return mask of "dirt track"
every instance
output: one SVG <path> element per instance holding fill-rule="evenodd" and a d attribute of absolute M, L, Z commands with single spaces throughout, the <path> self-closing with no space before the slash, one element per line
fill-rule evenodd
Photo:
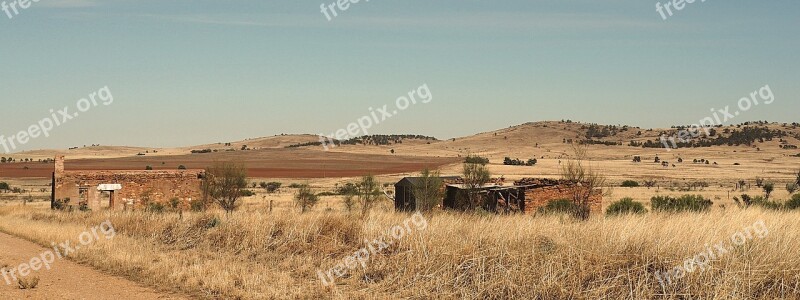
<path fill-rule="evenodd" d="M 144 287 L 123 278 L 107 275 L 90 268 L 65 260 L 57 260 L 51 266 L 50 270 L 43 269 L 36 273 L 28 276 L 37 276 L 41 279 L 36 289 L 26 290 L 19 289 L 15 281 L 10 286 L 0 274 L 0 298 L 5 299 L 111 299 L 119 300 L 136 299 L 188 299 L 182 296 L 166 295 Z M 47 249 L 22 239 L 0 232 L 0 266 L 7 265 L 12 268 L 39 255 Z"/>
<path fill-rule="evenodd" d="M 366 154 L 339 153 L 298 149 L 265 149 L 265 150 L 225 152 L 168 156 L 152 156 L 150 155 L 109 159 L 92 159 L 66 160 L 66 170 L 144 170 L 146 166 L 152 166 L 155 170 L 166 169 L 173 170 L 182 165 L 188 168 L 204 168 L 218 161 L 234 161 L 244 163 L 248 170 L 248 177 L 265 178 L 307 178 L 348 177 L 390 174 L 420 171 L 426 167 L 434 168 L 459 161 L 459 158 L 451 158 Z M 27 163 L 0 164 L 0 178 L 49 178 L 53 171 L 53 163 Z"/>

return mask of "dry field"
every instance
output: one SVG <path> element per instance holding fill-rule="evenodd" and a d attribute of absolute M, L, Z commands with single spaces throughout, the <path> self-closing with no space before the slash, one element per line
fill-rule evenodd
<path fill-rule="evenodd" d="M 67 169 L 141 169 L 148 164 L 157 169 L 173 169 L 182 164 L 190 168 L 202 168 L 215 161 L 234 160 L 247 164 L 251 182 L 276 181 L 283 183 L 282 191 L 271 195 L 258 188 L 255 196 L 245 198 L 235 213 L 228 215 L 219 211 L 151 214 L 143 212 L 50 212 L 48 183 L 52 165 L 36 163 L 0 164 L 0 180 L 29 191 L 22 194 L 0 193 L 0 231 L 48 246 L 51 242 L 75 239 L 81 231 L 110 219 L 118 233 L 113 240 L 84 248 L 71 259 L 109 274 L 119 275 L 163 292 L 178 292 L 201 299 L 383 299 L 387 298 L 500 299 L 800 299 L 800 257 L 796 256 L 800 241 L 800 212 L 780 212 L 738 208 L 731 198 L 743 194 L 763 194 L 753 183 L 756 176 L 776 184 L 772 199 L 785 200 L 791 197 L 783 188 L 800 168 L 797 150 L 780 150 L 774 140 L 752 147 L 728 146 L 667 151 L 623 146 L 590 146 L 590 165 L 609 178 L 604 205 L 628 196 L 649 208 L 649 198 L 659 195 L 699 194 L 715 202 L 709 213 L 663 214 L 651 213 L 639 216 L 612 217 L 596 216 L 584 223 L 562 216 L 484 216 L 438 211 L 426 216 L 426 226 L 396 241 L 335 281 L 335 287 L 324 286 L 317 271 L 326 272 L 397 225 L 408 224 L 409 215 L 393 212 L 392 203 L 382 202 L 367 219 L 345 211 L 340 196 L 325 196 L 311 212 L 302 215 L 292 201 L 295 190 L 287 187 L 293 183 L 310 184 L 316 193 L 332 192 L 337 184 L 356 181 L 360 175 L 377 174 L 379 182 L 391 184 L 428 166 L 440 169 L 443 175 L 459 175 L 463 157 L 471 153 L 489 157 L 491 174 L 513 181 L 525 177 L 559 177 L 560 163 L 569 158 L 568 146 L 561 139 L 577 136 L 579 125 L 543 121 L 452 140 L 428 142 L 410 141 L 390 146 L 342 146 L 325 153 L 320 147 L 284 149 L 289 144 L 313 141 L 313 136 L 279 136 L 231 143 L 158 150 L 141 157 L 135 154 L 145 148 L 125 148 L 114 154 L 113 147 L 91 147 L 67 151 L 36 151 L 32 159 L 45 158 L 58 153 L 67 155 Z M 723 254 L 710 260 L 706 267 L 662 286 L 654 272 L 670 270 L 723 241 L 730 246 Z M 523 159 L 538 158 L 536 167 L 502 166 L 504 156 Z M 656 180 L 657 187 L 621 188 L 619 183 L 626 180 Z M 743 245 L 731 245 L 731 236 L 747 230 L 751 235 Z M 189 155 L 190 150 L 209 148 L 223 150 L 217 153 Z M 763 236 L 753 236 L 753 225 L 763 220 Z M 656 155 L 671 163 L 667 169 L 653 162 Z M 739 179 L 753 185 L 743 191 L 734 188 Z M 248 151 L 223 151 L 245 145 L 259 149 Z M 642 137 L 622 136 L 619 140 L 653 138 L 653 132 Z M 717 164 L 694 164 L 693 159 L 705 159 Z M 632 156 L 642 156 L 643 163 L 632 163 Z M 703 183 L 704 187 L 687 189 L 687 185 Z M 34 203 L 20 204 L 30 196 Z"/>
<path fill-rule="evenodd" d="M 113 240 L 78 250 L 72 259 L 108 273 L 117 274 L 165 291 L 179 290 L 195 297 L 207 299 L 343 299 L 426 298 L 461 299 L 686 299 L 800 299 L 800 259 L 795 254 L 800 242 L 799 213 L 730 209 L 704 214 L 657 214 L 610 218 L 596 217 L 587 222 L 577 222 L 565 217 L 485 216 L 439 213 L 425 216 L 425 226 L 413 227 L 409 234 L 369 258 L 364 268 L 357 266 L 335 281 L 336 287 L 324 287 L 316 271 L 325 272 L 395 226 L 408 223 L 409 215 L 394 213 L 383 207 L 364 220 L 346 213 L 320 210 L 302 215 L 291 208 L 277 208 L 271 214 L 263 205 L 241 210 L 228 216 L 221 212 L 168 214 L 94 212 L 90 213 L 63 213 L 35 207 L 7 206 L 0 208 L 0 230 L 47 246 L 53 241 L 75 239 L 80 232 L 108 220 L 112 222 L 117 233 Z M 708 246 L 724 242 L 728 250 L 709 262 L 704 271 L 699 269 L 663 287 L 653 273 L 668 270 L 706 250 Z M 747 230 L 753 237 L 740 246 L 733 245 L 730 237 L 759 221 L 764 221 L 762 231 Z"/>

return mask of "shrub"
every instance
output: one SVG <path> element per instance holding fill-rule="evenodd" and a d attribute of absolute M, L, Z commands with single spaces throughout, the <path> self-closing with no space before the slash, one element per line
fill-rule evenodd
<path fill-rule="evenodd" d="M 151 202 L 147 204 L 146 211 L 151 212 L 157 213 L 161 213 L 164 212 L 165 208 L 166 207 L 162 204 L 157 202 Z"/>
<path fill-rule="evenodd" d="M 6 191 L 10 190 L 10 185 L 8 183 L 4 182 L 0 182 L 0 190 Z"/>
<path fill-rule="evenodd" d="M 193 211 L 197 212 L 201 212 L 206 210 L 206 203 L 201 200 L 197 199 L 193 199 L 189 204 L 190 204 L 190 209 Z"/>
<path fill-rule="evenodd" d="M 182 165 L 179 165 L 178 168 L 180 170 L 185 170 L 187 169 L 186 166 Z"/>
<path fill-rule="evenodd" d="M 708 211 L 713 204 L 711 200 L 706 199 L 699 195 L 684 195 L 678 198 L 667 196 L 656 196 L 651 199 L 651 206 L 653 211 L 666 212 L 682 212 L 686 211 L 697 212 L 703 212 Z"/>
<path fill-rule="evenodd" d="M 797 183 L 790 183 L 786 185 L 786 189 L 788 193 L 789 192 L 790 195 L 794 194 L 800 187 Z"/>
<path fill-rule="evenodd" d="M 621 186 L 624 187 L 632 188 L 639 187 L 639 183 L 637 181 L 631 180 L 627 180 L 623 182 Z"/>
<path fill-rule="evenodd" d="M 611 204 L 606 210 L 606 214 L 612 216 L 623 214 L 643 214 L 647 212 L 643 204 L 636 202 L 630 197 L 627 197 Z"/>
<path fill-rule="evenodd" d="M 779 210 L 783 208 L 782 204 L 773 201 L 769 201 L 766 197 L 760 196 L 752 197 L 746 194 L 741 194 L 741 200 L 737 197 L 733 198 L 737 205 L 742 208 L 747 208 L 753 206 L 761 207 L 767 209 L 775 210 Z"/>
<path fill-rule="evenodd" d="M 487 158 L 482 157 L 478 156 L 473 156 L 469 155 L 471 156 L 467 156 L 465 160 L 465 163 L 470 164 L 478 164 L 485 165 L 489 163 L 489 159 Z"/>
<path fill-rule="evenodd" d="M 240 189 L 240 196 L 243 197 L 250 197 L 255 195 L 255 193 L 251 191 L 246 189 L 242 189 L 241 191 Z"/>
<path fill-rule="evenodd" d="M 149 165 L 148 164 L 145 168 L 145 170 L 153 170 L 153 167 Z"/>
<path fill-rule="evenodd" d="M 800 194 L 797 194 L 793 196 L 791 200 L 788 201 L 785 205 L 785 209 L 791 210 L 800 209 Z"/>
<path fill-rule="evenodd" d="M 540 207 L 537 211 L 538 214 L 546 214 L 544 215 L 553 214 L 572 214 L 576 210 L 576 206 L 571 200 L 565 199 L 560 199 L 558 200 L 552 200 L 548 202 L 546 206 Z"/>

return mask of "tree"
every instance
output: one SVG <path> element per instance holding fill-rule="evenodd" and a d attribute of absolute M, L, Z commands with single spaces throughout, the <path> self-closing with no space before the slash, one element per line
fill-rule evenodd
<path fill-rule="evenodd" d="M 318 202 L 319 198 L 312 190 L 309 185 L 303 183 L 298 190 L 295 196 L 295 201 L 301 208 L 301 213 L 304 213 L 311 208 L 315 206 Z"/>
<path fill-rule="evenodd" d="M 1 157 L 0 159 L 0 163 L 6 163 L 7 159 L 5 157 Z"/>
<path fill-rule="evenodd" d="M 149 165 L 148 164 L 145 168 L 145 170 L 153 170 L 153 167 Z"/>
<path fill-rule="evenodd" d="M 363 176 L 361 180 L 357 185 L 357 195 L 360 203 L 362 207 L 362 217 L 366 217 L 370 211 L 373 204 L 379 200 L 381 195 L 380 186 L 375 177 L 371 175 Z"/>
<path fill-rule="evenodd" d="M 768 200 L 771 194 L 774 190 L 774 185 L 772 182 L 768 182 L 763 185 L 763 189 L 765 193 L 765 199 Z"/>
<path fill-rule="evenodd" d="M 790 195 L 794 194 L 800 187 L 797 183 L 790 183 L 786 185 L 786 189 L 788 193 L 789 192 Z"/>
<path fill-rule="evenodd" d="M 187 169 L 186 166 L 182 165 L 179 165 L 178 168 L 180 170 L 185 170 Z"/>
<path fill-rule="evenodd" d="M 796 176 L 796 184 L 800 185 L 800 170 L 798 170 Z"/>
<path fill-rule="evenodd" d="M 570 189 L 573 203 L 575 204 L 575 210 L 574 215 L 577 219 L 586 220 L 589 218 L 591 206 L 591 197 L 596 193 L 598 188 L 602 188 L 605 184 L 606 178 L 593 168 L 586 166 L 584 162 L 587 158 L 588 154 L 588 148 L 584 145 L 572 144 L 574 156 L 562 165 L 561 173 L 563 180 L 567 181 L 571 183 Z"/>
<path fill-rule="evenodd" d="M 431 171 L 427 168 L 422 171 L 418 184 L 413 188 L 413 192 L 416 199 L 416 207 L 418 211 L 429 212 L 441 202 L 444 196 L 444 192 L 443 189 L 444 183 L 438 171 Z"/>
<path fill-rule="evenodd" d="M 229 162 L 218 163 L 213 166 L 206 169 L 206 173 L 203 182 L 203 186 L 204 198 L 212 202 L 216 203 L 228 213 L 231 213 L 236 207 L 236 203 L 242 195 L 242 191 L 247 185 L 245 165 Z"/>
<path fill-rule="evenodd" d="M 466 207 L 469 209 L 476 209 L 482 206 L 481 198 L 479 194 L 480 190 L 478 190 L 491 180 L 491 175 L 488 169 L 483 164 L 475 163 L 465 163 L 463 167 L 463 171 L 464 187 L 466 191 Z"/>

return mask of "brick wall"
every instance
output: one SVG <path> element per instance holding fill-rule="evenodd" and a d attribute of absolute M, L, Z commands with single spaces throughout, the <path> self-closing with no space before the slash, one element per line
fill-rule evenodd
<path fill-rule="evenodd" d="M 556 186 L 537 187 L 527 189 L 525 193 L 525 214 L 534 214 L 538 208 L 545 206 L 551 201 L 554 200 L 566 199 L 571 200 L 573 196 L 573 188 L 581 188 L 568 185 L 554 185 Z M 590 207 L 592 213 L 602 213 L 602 193 L 600 190 L 596 190 L 590 198 Z"/>
<path fill-rule="evenodd" d="M 116 210 L 142 208 L 146 201 L 168 205 L 171 199 L 177 198 L 182 207 L 188 207 L 190 201 L 202 197 L 201 189 L 203 170 L 133 171 L 63 171 L 63 156 L 56 158 L 56 171 L 54 175 L 54 189 L 53 200 L 61 200 L 70 199 L 69 205 L 79 206 L 83 201 L 92 210 L 107 208 L 112 208 Z M 111 193 L 97 190 L 100 184 L 119 184 L 122 188 L 113 192 L 113 205 L 111 201 Z"/>

